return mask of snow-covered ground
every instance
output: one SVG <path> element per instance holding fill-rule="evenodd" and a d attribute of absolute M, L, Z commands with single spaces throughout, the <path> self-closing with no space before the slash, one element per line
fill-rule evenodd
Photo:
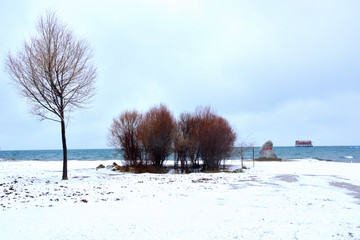
<path fill-rule="evenodd" d="M 181 174 L 137 174 L 114 172 L 108 169 L 95 169 L 99 164 L 110 165 L 114 161 L 69 161 L 69 181 L 61 181 L 62 162 L 18 161 L 0 161 L 0 239 L 198 239 L 360 239 L 360 164 L 310 161 L 255 162 L 255 168 L 250 161 L 244 164 L 250 168 L 243 173 L 203 173 Z M 231 161 L 232 169 L 239 168 L 240 161 Z"/>

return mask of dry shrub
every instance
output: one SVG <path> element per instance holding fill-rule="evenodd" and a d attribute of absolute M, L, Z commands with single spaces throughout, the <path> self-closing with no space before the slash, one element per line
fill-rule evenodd
<path fill-rule="evenodd" d="M 175 162 L 175 166 L 177 167 L 179 160 L 181 164 L 181 171 L 184 172 L 188 167 L 187 161 L 189 149 L 189 137 L 188 118 L 188 114 L 181 114 L 180 117 L 179 121 L 177 121 L 173 140 L 174 142 L 174 151 L 176 155 Z"/>
<path fill-rule="evenodd" d="M 165 173 L 167 172 L 165 168 L 153 166 L 154 165 L 138 165 L 138 166 L 131 168 L 129 168 L 129 172 L 140 174 L 138 173 Z"/>
<path fill-rule="evenodd" d="M 138 165 L 142 165 L 142 148 L 138 139 L 138 126 L 142 119 L 142 115 L 135 110 L 131 111 L 125 111 L 116 118 L 113 119 L 113 123 L 110 128 L 108 138 L 109 145 L 113 146 L 119 154 L 123 154 L 124 160 L 127 165 L 134 167 Z"/>
<path fill-rule="evenodd" d="M 204 170 L 218 170 L 222 161 L 230 156 L 234 143 L 236 139 L 236 134 L 230 125 L 228 121 L 224 118 L 215 114 L 209 107 L 205 108 L 197 108 L 196 115 L 200 122 L 200 126 L 198 139 L 199 143 L 199 150 L 204 166 Z"/>
<path fill-rule="evenodd" d="M 232 151 L 232 148 L 236 139 L 236 134 L 226 119 L 217 115 L 210 107 L 198 107 L 194 114 L 186 113 L 181 114 L 177 124 L 176 133 L 174 139 L 174 144 L 177 160 L 181 162 L 181 167 L 182 171 L 187 170 L 187 164 L 189 160 L 192 164 L 192 168 L 198 168 L 200 165 L 200 156 L 203 163 L 203 169 L 207 171 L 212 170 L 218 170 L 222 159 L 223 160 L 229 157 Z"/>
<path fill-rule="evenodd" d="M 114 120 L 113 124 L 110 129 L 109 140 L 110 145 L 114 146 L 119 152 L 123 151 L 125 160 L 127 163 L 127 169 L 137 173 L 148 172 L 158 173 L 163 171 L 163 165 L 167 157 L 173 152 L 176 154 L 176 161 L 181 161 L 181 168 L 182 172 L 188 172 L 188 163 L 191 163 L 193 168 L 200 168 L 200 158 L 203 163 L 203 170 L 208 171 L 218 170 L 220 166 L 221 161 L 229 157 L 236 138 L 236 134 L 226 119 L 217 115 L 208 107 L 198 107 L 194 113 L 182 113 L 177 122 L 166 106 L 162 105 L 151 108 L 144 116 L 135 111 L 126 111 Z"/>
<path fill-rule="evenodd" d="M 144 149 L 146 155 L 146 159 L 149 160 L 152 165 L 156 167 L 162 167 L 165 160 L 170 155 L 172 151 L 173 135 L 175 128 L 175 119 L 172 114 L 165 105 L 160 104 L 158 107 L 153 107 L 146 113 L 139 126 L 139 139 Z"/>
<path fill-rule="evenodd" d="M 193 114 L 189 113 L 182 113 L 178 121 L 177 120 L 176 132 L 174 136 L 174 144 L 176 156 L 176 161 L 181 161 L 181 168 L 182 172 L 188 171 L 188 162 L 191 162 L 193 168 L 199 167 L 199 160 L 200 156 L 199 151 L 199 146 L 198 139 L 200 123 L 199 119 Z"/>

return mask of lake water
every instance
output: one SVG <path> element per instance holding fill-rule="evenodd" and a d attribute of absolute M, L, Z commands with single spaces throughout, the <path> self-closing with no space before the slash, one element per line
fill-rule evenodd
<path fill-rule="evenodd" d="M 280 159 L 314 159 L 341 162 L 355 162 L 360 163 L 360 146 L 316 146 L 314 147 L 274 147 L 274 151 Z M 0 153 L 0 159 L 28 160 L 51 161 L 62 161 L 62 150 L 32 150 L 10 151 L 1 150 Z M 77 150 L 71 148 L 68 152 L 68 159 L 71 160 L 113 160 L 122 160 L 122 155 L 116 155 L 116 152 L 112 149 L 81 149 Z M 253 155 L 253 151 L 251 147 L 245 154 L 244 159 L 252 159 Z M 239 148 L 235 148 L 233 154 L 232 159 L 240 159 Z M 254 147 L 255 158 L 258 158 L 259 147 Z M 173 155 L 169 156 L 169 160 L 173 160 Z"/>

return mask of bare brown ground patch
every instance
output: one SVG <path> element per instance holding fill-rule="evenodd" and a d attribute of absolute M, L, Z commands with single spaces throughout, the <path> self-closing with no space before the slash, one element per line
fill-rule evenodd
<path fill-rule="evenodd" d="M 359 200 L 356 203 L 360 205 L 360 186 L 344 182 L 331 182 L 330 185 L 333 186 L 341 188 L 348 190 L 349 193 L 347 194 Z"/>
<path fill-rule="evenodd" d="M 287 174 L 281 174 L 283 175 L 278 175 L 274 178 L 290 183 L 299 181 L 298 180 L 298 175 Z"/>

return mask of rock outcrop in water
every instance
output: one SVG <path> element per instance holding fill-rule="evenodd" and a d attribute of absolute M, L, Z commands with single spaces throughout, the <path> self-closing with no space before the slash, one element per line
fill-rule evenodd
<path fill-rule="evenodd" d="M 273 142 L 270 140 L 264 143 L 259 151 L 259 160 L 280 160 L 282 159 L 278 158 L 276 154 L 273 150 Z"/>

